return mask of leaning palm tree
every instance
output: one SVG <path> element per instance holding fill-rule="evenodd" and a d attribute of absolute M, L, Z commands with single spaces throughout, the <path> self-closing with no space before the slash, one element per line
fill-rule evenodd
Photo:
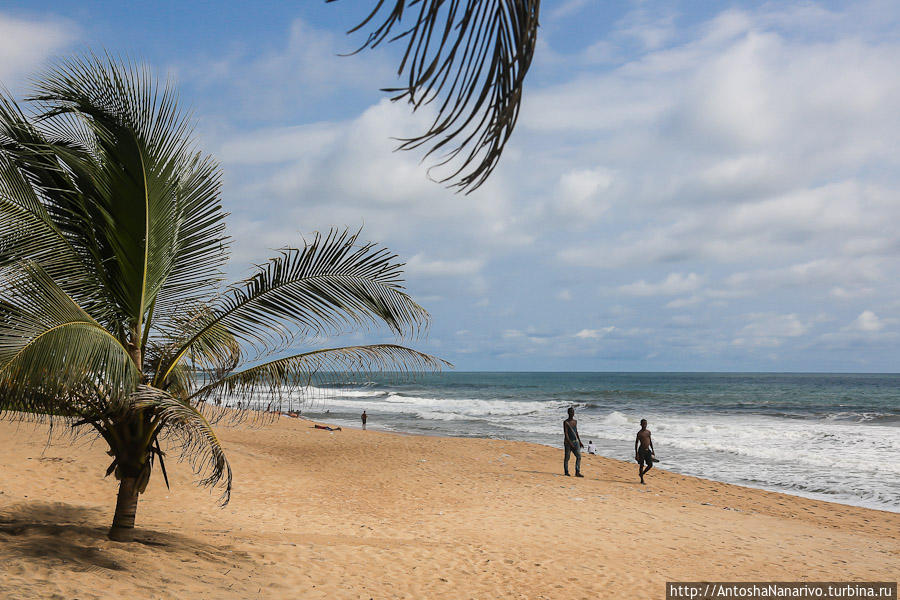
<path fill-rule="evenodd" d="M 536 47 L 541 0 L 372 0 L 373 8 L 349 33 L 369 30 L 368 36 L 358 51 L 397 41 L 407 44 L 398 68 L 398 76 L 406 79 L 406 85 L 383 90 L 392 94 L 392 101 L 407 101 L 414 111 L 428 105 L 436 106 L 436 115 L 427 131 L 413 138 L 401 140 L 400 149 L 407 150 L 428 147 L 426 155 L 440 154 L 436 167 L 447 167 L 449 171 L 437 179 L 467 193 L 479 188 L 494 170 L 515 127 L 522 98 L 525 77 L 530 67 Z"/>
<path fill-rule="evenodd" d="M 132 540 L 137 503 L 157 465 L 168 485 L 164 456 L 173 448 L 192 465 L 202 484 L 221 488 L 223 505 L 229 498 L 233 473 L 212 425 L 217 421 L 264 417 L 291 406 L 314 381 L 340 382 L 346 373 L 439 370 L 443 361 L 396 344 L 313 349 L 298 353 L 289 350 L 358 327 L 384 325 L 398 335 L 418 335 L 427 324 L 428 314 L 404 292 L 397 257 L 349 232 L 335 230 L 280 252 L 243 281 L 225 288 L 221 281 L 228 248 L 220 196 L 220 172 L 214 161 L 194 149 L 188 119 L 179 111 L 171 86 L 160 87 L 145 67 L 92 56 L 60 62 L 38 81 L 27 115 L 11 98 L 0 98 L 0 414 L 8 418 L 61 421 L 77 432 L 94 433 L 106 441 L 112 461 L 107 471 L 120 481 L 110 539 Z"/>

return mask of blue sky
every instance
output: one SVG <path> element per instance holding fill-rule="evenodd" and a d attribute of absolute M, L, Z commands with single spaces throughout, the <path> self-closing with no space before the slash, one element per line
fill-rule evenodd
<path fill-rule="evenodd" d="M 41 2 L 6 2 L 0 10 L 0 80 L 19 97 L 27 90 L 27 78 L 53 57 L 92 49 L 138 57 L 173 79 L 196 118 L 199 145 L 219 158 L 225 173 L 224 201 L 235 241 L 231 274 L 239 276 L 283 244 L 297 243 L 301 234 L 336 226 L 364 227 L 364 237 L 382 242 L 406 259 L 408 289 L 434 316 L 429 337 L 413 344 L 448 359 L 464 370 L 896 371 L 900 347 L 900 110 L 900 6 L 897 2 L 699 3 L 544 0 L 538 50 L 516 133 L 491 181 L 470 196 L 457 195 L 427 180 L 420 154 L 394 153 L 391 137 L 419 131 L 427 115 L 411 115 L 405 106 L 389 103 L 377 88 L 393 85 L 398 47 L 341 58 L 363 40 L 343 34 L 365 12 L 368 1 L 317 2 L 202 3 Z M 351 335 L 345 342 L 380 339 Z"/>

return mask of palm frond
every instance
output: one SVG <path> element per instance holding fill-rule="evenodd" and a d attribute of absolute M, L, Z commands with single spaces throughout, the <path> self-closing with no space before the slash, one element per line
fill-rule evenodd
<path fill-rule="evenodd" d="M 223 448 L 210 423 L 199 411 L 187 402 L 177 399 L 163 391 L 149 386 L 141 385 L 132 396 L 132 406 L 137 410 L 151 410 L 157 419 L 160 435 L 172 439 L 179 448 L 182 459 L 188 461 L 197 475 L 203 477 L 198 484 L 209 487 L 220 486 L 224 488 L 220 502 L 223 507 L 230 499 L 232 484 L 232 471 Z"/>
<path fill-rule="evenodd" d="M 188 365 L 180 364 L 170 374 L 165 391 L 174 397 L 180 400 L 188 399 L 192 395 L 193 391 L 198 386 L 196 380 L 200 372 Z"/>
<path fill-rule="evenodd" d="M 216 162 L 210 158 L 197 154 L 178 169 L 180 174 L 176 197 L 180 205 L 179 214 L 181 225 L 171 267 L 155 298 L 156 323 L 150 324 L 159 330 L 170 330 L 178 326 L 177 316 L 183 313 L 185 307 L 199 307 L 213 295 L 222 281 L 222 269 L 228 257 L 228 238 L 225 234 L 225 214 L 219 201 L 221 185 L 221 172 Z"/>
<path fill-rule="evenodd" d="M 11 146 L 4 144 L 3 151 L 0 155 L 0 194 L 8 202 L 15 202 L 23 210 L 33 214 L 35 218 L 45 221 L 49 221 L 48 216 L 35 192 L 34 188 L 26 180 L 24 175 L 16 166 L 10 155 Z M 0 107 L 5 102 L 5 98 L 0 97 Z M 2 124 L 3 112 L 0 108 L 0 122 Z"/>
<path fill-rule="evenodd" d="M 414 110 L 438 100 L 438 114 L 426 132 L 414 138 L 402 140 L 401 149 L 408 150 L 430 145 L 427 155 L 447 150 L 436 166 L 448 165 L 459 157 L 463 163 L 439 180 L 443 182 L 458 179 L 452 185 L 467 193 L 480 187 L 495 168 L 516 124 L 526 75 L 529 69 L 536 46 L 540 0 L 398 0 L 390 1 L 378 0 L 370 14 L 348 33 L 368 29 L 368 37 L 357 52 L 365 48 L 374 48 L 384 42 L 406 41 L 406 48 L 398 69 L 398 76 L 407 78 L 406 86 L 384 90 L 394 94 L 393 100 L 406 100 Z"/>
<path fill-rule="evenodd" d="M 216 164 L 192 151 L 190 121 L 178 108 L 172 87 L 158 85 L 147 68 L 92 56 L 62 61 L 37 82 L 37 93 L 32 99 L 44 107 L 38 122 L 59 137 L 85 137 L 78 130 L 72 131 L 71 123 L 83 123 L 95 143 L 94 153 L 71 152 L 59 144 L 48 146 L 74 180 L 81 206 L 92 225 L 92 243 L 98 269 L 102 270 L 121 307 L 135 325 L 140 325 L 162 289 L 167 291 L 160 300 L 167 309 L 171 304 L 201 298 L 219 280 L 224 255 L 224 214 L 218 201 L 219 173 Z"/>
<path fill-rule="evenodd" d="M 70 406 L 74 400 L 90 394 L 95 396 L 101 401 L 122 401 L 139 381 L 138 369 L 121 343 L 84 311 L 35 263 L 26 263 L 0 271 L 0 410 L 78 414 Z"/>
<path fill-rule="evenodd" d="M 324 336 L 337 334 L 352 326 L 363 326 L 384 323 L 397 335 L 419 334 L 427 325 L 429 314 L 403 291 L 400 278 L 402 265 L 387 250 L 370 243 L 357 245 L 358 233 L 332 231 L 325 236 L 318 234 L 301 249 L 287 249 L 264 265 L 251 277 L 230 289 L 211 310 L 210 316 L 199 320 L 194 334 L 171 356 L 160 381 L 164 381 L 169 371 L 197 343 L 213 344 L 210 336 L 224 328 L 230 335 L 262 352 L 285 346 L 293 341 L 296 333 L 303 336 Z"/>
<path fill-rule="evenodd" d="M 70 176 L 50 150 L 48 139 L 30 123 L 21 110 L 12 100 L 0 94 L 0 206 L 0 266 L 30 260 L 39 263 L 54 280 L 90 314 L 105 324 L 115 319 L 115 312 L 105 296 L 104 280 L 91 268 L 93 260 L 84 236 L 85 220 L 76 200 L 77 195 Z M 66 148 L 67 152 L 74 153 L 76 149 Z"/>
<path fill-rule="evenodd" d="M 191 396 L 192 401 L 211 401 L 216 405 L 227 409 L 252 406 L 267 412 L 283 410 L 283 398 L 293 399 L 312 384 L 337 384 L 348 383 L 348 377 L 368 377 L 376 373 L 392 372 L 403 375 L 440 371 L 444 367 L 453 366 L 441 359 L 396 344 L 376 344 L 315 350 L 270 361 L 241 370 L 206 385 Z"/>
<path fill-rule="evenodd" d="M 89 292 L 94 287 L 89 282 L 90 276 L 79 259 L 78 254 L 52 222 L 39 212 L 29 210 L 0 191 L 0 267 L 11 265 L 24 261 L 34 262 L 41 265 L 44 270 L 71 295 L 78 297 Z M 0 180 L 9 181 L 14 176 L 0 174 Z"/>
<path fill-rule="evenodd" d="M 213 323 L 204 334 L 193 342 L 180 362 L 171 362 L 177 347 L 190 337 L 190 333 L 210 322 L 215 317 L 209 307 L 204 306 L 185 315 L 176 312 L 178 316 L 170 319 L 175 342 L 166 344 L 155 340 L 146 347 L 145 371 L 153 373 L 152 381 L 177 397 L 187 397 L 198 384 L 202 386 L 203 382 L 218 379 L 233 371 L 242 361 L 242 351 L 240 343 L 227 329 L 223 323 Z M 163 383 L 162 374 L 174 363 Z"/>

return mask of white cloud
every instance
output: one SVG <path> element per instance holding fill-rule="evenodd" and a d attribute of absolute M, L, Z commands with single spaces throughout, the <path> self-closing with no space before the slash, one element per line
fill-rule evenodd
<path fill-rule="evenodd" d="M 411 276 L 448 277 L 471 276 L 480 272 L 485 262 L 479 259 L 433 260 L 428 259 L 422 254 L 416 254 L 406 262 L 405 272 Z"/>
<path fill-rule="evenodd" d="M 851 329 L 854 329 L 865 332 L 877 332 L 883 329 L 885 325 L 884 324 L 875 313 L 869 310 L 865 310 L 859 315 L 851 325 Z"/>
<path fill-rule="evenodd" d="M 855 258 L 832 257 L 824 259 L 817 259 L 781 267 L 760 269 L 733 273 L 725 279 L 725 285 L 734 288 L 752 289 L 758 291 L 776 288 L 795 287 L 813 288 L 831 286 L 838 283 L 844 286 L 863 285 L 876 283 L 884 279 L 883 265 L 886 261 L 879 257 L 865 257 Z M 838 296 L 847 297 L 851 294 L 839 286 L 840 292 L 831 292 Z"/>
<path fill-rule="evenodd" d="M 612 175 L 609 171 L 602 169 L 581 169 L 567 171 L 560 178 L 558 185 L 557 194 L 552 207 L 561 214 L 583 225 L 598 218 L 607 210 L 609 203 L 605 197 L 614 180 Z"/>
<path fill-rule="evenodd" d="M 900 218 L 896 197 L 900 162 L 893 148 L 900 133 L 900 76 L 893 65 L 900 63 L 900 43 L 875 36 L 843 33 L 857 28 L 858 14 L 836 14 L 817 7 L 802 11 L 771 6 L 756 12 L 728 11 L 700 28 L 699 35 L 641 55 L 613 68 L 587 71 L 565 83 L 531 93 L 523 117 L 523 129 L 536 136 L 545 132 L 568 138 L 579 161 L 594 161 L 615 173 L 615 190 L 604 218 L 618 218 L 602 239 L 571 239 L 556 253 L 565 264 L 605 268 L 694 261 L 770 264 L 839 255 L 898 254 L 900 232 L 884 226 Z"/>
<path fill-rule="evenodd" d="M 294 239 L 297 232 L 332 226 L 364 227 L 365 238 L 380 240 L 396 251 L 411 248 L 407 256 L 427 250 L 428 255 L 458 256 L 458 247 L 466 247 L 468 255 L 517 246 L 531 242 L 531 233 L 521 229 L 520 220 L 501 174 L 491 179 L 479 194 L 490 194 L 491 202 L 478 195 L 459 195 L 428 180 L 425 171 L 413 153 L 395 152 L 392 137 L 421 125 L 428 115 L 410 116 L 406 107 L 383 100 L 354 119 L 337 123 L 316 123 L 297 127 L 267 128 L 233 135 L 220 142 L 227 175 L 224 193 L 234 207 L 232 220 L 241 230 L 262 219 L 269 226 L 265 236 L 242 236 L 235 254 L 244 261 L 258 259 L 262 251 L 260 242 L 267 238 Z M 484 263 L 471 258 L 455 265 L 428 265 L 423 256 L 410 263 L 409 269 L 475 272 Z"/>
<path fill-rule="evenodd" d="M 29 19 L 19 18 L 6 14 L 0 13 L 0 80 L 6 88 L 11 88 L 19 83 L 22 78 L 31 75 L 50 57 L 75 41 L 79 34 L 79 30 L 74 24 L 55 18 Z"/>
<path fill-rule="evenodd" d="M 699 295 L 694 295 L 688 297 L 675 299 L 665 304 L 666 308 L 676 309 L 689 307 L 703 302 L 704 298 Z"/>
<path fill-rule="evenodd" d="M 665 45 L 676 33 L 674 13 L 656 8 L 650 10 L 640 7 L 630 13 L 618 23 L 617 35 L 623 37 L 629 37 L 638 41 L 644 49 L 654 50 Z"/>
<path fill-rule="evenodd" d="M 643 280 L 630 284 L 621 286 L 617 289 L 622 293 L 629 295 L 640 296 L 671 295 L 681 294 L 694 291 L 702 285 L 704 278 L 694 273 L 690 273 L 686 275 L 681 273 L 671 273 L 662 281 L 658 283 L 649 283 Z"/>
<path fill-rule="evenodd" d="M 559 19 L 573 15 L 579 12 L 588 4 L 589 0 L 566 0 L 566 1 L 555 7 L 549 12 L 549 18 L 554 20 Z"/>
<path fill-rule="evenodd" d="M 613 325 L 599 329 L 583 329 L 574 334 L 574 337 L 581 339 L 598 339 L 604 337 L 616 329 Z"/>
<path fill-rule="evenodd" d="M 350 92 L 365 93 L 376 99 L 376 90 L 394 80 L 393 66 L 384 55 L 376 53 L 361 53 L 352 57 L 340 56 L 356 49 L 356 42 L 341 32 L 315 27 L 300 18 L 289 24 L 286 38 L 273 40 L 261 52 L 259 46 L 234 46 L 204 60 L 182 63 L 177 72 L 180 77 L 208 93 L 208 106 L 218 105 L 225 114 L 233 114 L 237 108 L 246 119 L 266 122 L 277 121 L 293 116 L 298 110 L 311 111 L 334 95 L 346 97 Z"/>
<path fill-rule="evenodd" d="M 820 342 L 828 349 L 849 352 L 857 352 L 862 348 L 870 348 L 879 353 L 890 352 L 888 344 L 893 344 L 898 338 L 897 332 L 892 330 L 888 327 L 900 322 L 897 317 L 879 317 L 873 310 L 863 310 L 853 321 L 836 331 L 826 332 L 819 337 Z"/>
<path fill-rule="evenodd" d="M 763 347 L 773 347 L 780 346 L 785 338 L 799 337 L 807 333 L 810 328 L 809 324 L 802 322 L 797 314 L 784 314 L 758 313 L 745 316 L 751 322 L 741 328 L 732 343 L 736 346 Z"/>
<path fill-rule="evenodd" d="M 850 299 L 854 299 L 869 296 L 875 293 L 877 289 L 870 287 L 858 287 L 849 289 L 841 286 L 836 286 L 830 290 L 829 295 L 835 298 L 845 300 Z"/>
<path fill-rule="evenodd" d="M 217 154 L 220 160 L 230 165 L 276 165 L 292 161 L 299 161 L 309 156 L 312 151 L 333 146 L 344 132 L 346 125 L 341 123 L 320 122 L 305 125 L 262 129 L 225 140 L 221 145 Z"/>

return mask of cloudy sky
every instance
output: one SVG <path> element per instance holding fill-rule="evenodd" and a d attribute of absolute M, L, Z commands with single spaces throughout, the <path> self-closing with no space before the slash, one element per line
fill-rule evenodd
<path fill-rule="evenodd" d="M 391 137 L 418 132 L 425 118 L 386 100 L 377 88 L 392 85 L 398 48 L 340 58 L 364 40 L 344 35 L 371 3 L 363 0 L 258 2 L 253 10 L 210 3 L 12 0 L 0 6 L 0 81 L 18 97 L 27 92 L 27 79 L 49 59 L 91 49 L 136 56 L 175 81 L 196 118 L 200 145 L 219 158 L 225 172 L 224 200 L 234 241 L 232 274 L 240 276 L 274 249 L 331 226 L 364 227 L 364 237 L 384 243 L 406 260 L 408 289 L 434 315 L 430 336 L 414 345 L 453 361 L 460 370 L 899 371 L 900 330 L 900 2 L 723 3 L 544 0 L 539 44 L 516 133 L 491 181 L 467 197 L 428 181 L 418 154 L 394 153 Z"/>

